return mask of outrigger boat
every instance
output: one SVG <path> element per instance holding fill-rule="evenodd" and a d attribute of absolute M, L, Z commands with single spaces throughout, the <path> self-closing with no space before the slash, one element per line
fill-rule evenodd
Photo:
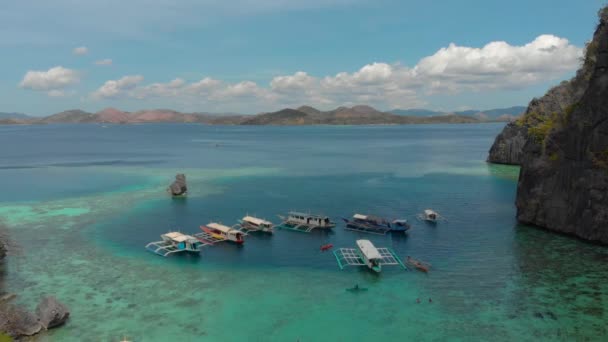
<path fill-rule="evenodd" d="M 165 257 L 171 254 L 179 252 L 184 252 L 199 253 L 204 244 L 198 239 L 193 236 L 188 235 L 177 232 L 169 232 L 161 235 L 161 241 L 152 242 L 146 245 L 146 249 L 158 255 Z"/>
<path fill-rule="evenodd" d="M 412 258 L 408 256 L 407 255 L 406 264 L 419 270 L 420 271 L 427 273 L 429 270 L 431 266 L 431 264 Z"/>
<path fill-rule="evenodd" d="M 438 213 L 431 209 L 426 209 L 421 213 L 417 215 L 418 220 L 425 221 L 431 223 L 435 223 L 441 220 L 447 221 L 444 217 L 438 214 Z"/>
<path fill-rule="evenodd" d="M 244 244 L 244 237 L 246 234 L 239 230 L 217 223 L 209 223 L 209 224 L 200 226 L 200 229 L 204 232 L 193 235 L 198 238 L 202 241 L 210 244 L 214 244 L 218 242 L 227 241 L 231 241 L 240 244 Z"/>
<path fill-rule="evenodd" d="M 341 248 L 333 252 L 335 256 L 340 269 L 344 269 L 345 266 L 365 266 L 377 273 L 380 273 L 383 265 L 399 265 L 406 269 L 406 267 L 396 254 L 390 248 L 378 248 L 373 245 L 371 241 L 367 240 L 356 240 L 357 248 Z"/>
<path fill-rule="evenodd" d="M 367 233 L 383 235 L 390 231 L 401 232 L 407 232 L 411 227 L 407 220 L 396 220 L 390 221 L 380 217 L 369 215 L 355 214 L 352 219 L 342 218 L 346 224 L 345 229 Z"/>
<path fill-rule="evenodd" d="M 269 233 L 273 233 L 273 223 L 259 218 L 248 215 L 239 220 L 241 230 L 249 232 L 256 231 L 260 231 Z"/>
<path fill-rule="evenodd" d="M 275 226 L 280 229 L 285 229 L 302 232 L 308 233 L 315 229 L 329 229 L 334 228 L 336 224 L 329 219 L 329 217 L 320 215 L 309 214 L 297 212 L 289 212 L 287 217 L 278 215 L 283 220 L 282 224 Z"/>

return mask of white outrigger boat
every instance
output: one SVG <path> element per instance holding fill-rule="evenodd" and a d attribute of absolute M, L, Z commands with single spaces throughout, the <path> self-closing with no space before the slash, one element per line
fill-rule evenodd
<path fill-rule="evenodd" d="M 205 244 L 195 237 L 178 232 L 169 232 L 161 235 L 161 241 L 152 242 L 146 245 L 146 249 L 158 255 L 165 257 L 171 254 L 179 252 L 184 252 L 199 253 L 201 249 Z"/>
<path fill-rule="evenodd" d="M 245 233 L 239 230 L 223 225 L 219 223 L 209 223 L 209 224 L 200 226 L 202 232 L 193 235 L 203 242 L 209 244 L 213 244 L 224 241 L 231 241 L 238 244 L 244 244 L 244 239 Z"/>
<path fill-rule="evenodd" d="M 399 265 L 405 269 L 407 268 L 396 254 L 390 248 L 378 248 L 373 245 L 371 241 L 367 240 L 356 240 L 357 248 L 341 248 L 333 252 L 341 270 L 346 266 L 365 266 L 377 273 L 380 273 L 383 265 Z"/>
<path fill-rule="evenodd" d="M 239 220 L 241 230 L 249 232 L 260 231 L 262 232 L 273 233 L 273 223 L 256 217 L 248 215 Z"/>
<path fill-rule="evenodd" d="M 315 229 L 329 229 L 333 228 L 337 225 L 326 216 L 310 214 L 298 212 L 289 212 L 287 217 L 279 216 L 283 220 L 282 224 L 275 226 L 280 229 L 285 229 L 302 232 L 308 233 Z"/>
<path fill-rule="evenodd" d="M 444 217 L 438 214 L 438 213 L 431 209 L 426 209 L 421 213 L 417 215 L 418 220 L 425 221 L 431 223 L 435 223 L 441 220 L 446 221 L 447 221 Z"/>

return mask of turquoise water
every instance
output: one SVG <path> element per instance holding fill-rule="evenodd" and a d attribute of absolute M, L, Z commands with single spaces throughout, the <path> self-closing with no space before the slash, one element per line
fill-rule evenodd
<path fill-rule="evenodd" d="M 42 294 L 54 294 L 73 310 L 68 325 L 39 337 L 51 341 L 118 341 L 123 335 L 134 341 L 359 341 L 382 340 L 606 340 L 608 311 L 608 249 L 517 224 L 513 215 L 518 168 L 488 165 L 484 161 L 489 147 L 502 126 L 498 124 L 471 125 L 272 127 L 224 127 L 193 125 L 97 125 L 0 127 L 0 225 L 11 234 L 11 256 L 3 267 L 2 291 L 19 293 L 18 301 L 32 307 Z M 251 234 L 243 247 L 227 244 L 208 247 L 198 256 L 178 255 L 163 259 L 144 250 L 143 246 L 171 229 L 196 233 L 198 225 L 217 220 L 232 225 L 247 212 L 277 222 L 277 215 L 293 209 L 325 213 L 337 221 L 358 212 L 411 220 L 414 227 L 407 235 L 367 236 L 343 230 L 341 223 L 332 233 L 305 234 L 279 230 L 272 236 Z M 350 248 L 359 237 L 367 237 L 378 246 L 392 247 L 402 259 L 409 254 L 433 264 L 430 274 L 386 267 L 379 276 L 364 269 L 339 269 L 332 253 L 318 251 L 323 243 Z M 177 172 L 186 172 L 191 196 L 180 201 L 168 198 L 164 190 Z M 415 221 L 415 214 L 430 206 L 449 219 L 433 227 Z M 354 283 L 370 290 L 364 293 L 346 292 Z"/>

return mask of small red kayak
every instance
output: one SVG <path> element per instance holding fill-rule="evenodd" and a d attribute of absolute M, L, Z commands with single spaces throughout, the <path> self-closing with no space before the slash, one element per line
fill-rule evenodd
<path fill-rule="evenodd" d="M 320 248 L 321 251 L 326 251 L 332 248 L 333 246 L 333 244 L 324 244 L 326 245 L 322 245 Z"/>

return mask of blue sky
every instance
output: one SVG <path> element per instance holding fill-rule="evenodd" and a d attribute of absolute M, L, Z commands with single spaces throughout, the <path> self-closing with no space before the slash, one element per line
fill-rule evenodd
<path fill-rule="evenodd" d="M 0 111 L 15 111 L 38 115 L 46 115 L 72 108 L 96 111 L 109 106 L 127 110 L 150 108 L 168 108 L 185 111 L 232 112 L 253 113 L 306 104 L 326 109 L 343 105 L 366 103 L 382 109 L 422 107 L 441 110 L 502 107 L 526 104 L 532 97 L 542 95 L 549 86 L 571 76 L 575 71 L 585 42 L 591 38 L 603 0 L 555 1 L 540 0 L 507 2 L 468 0 L 455 1 L 365 0 L 233 0 L 108 0 L 102 1 L 72 0 L 3 0 L 0 7 Z"/>

